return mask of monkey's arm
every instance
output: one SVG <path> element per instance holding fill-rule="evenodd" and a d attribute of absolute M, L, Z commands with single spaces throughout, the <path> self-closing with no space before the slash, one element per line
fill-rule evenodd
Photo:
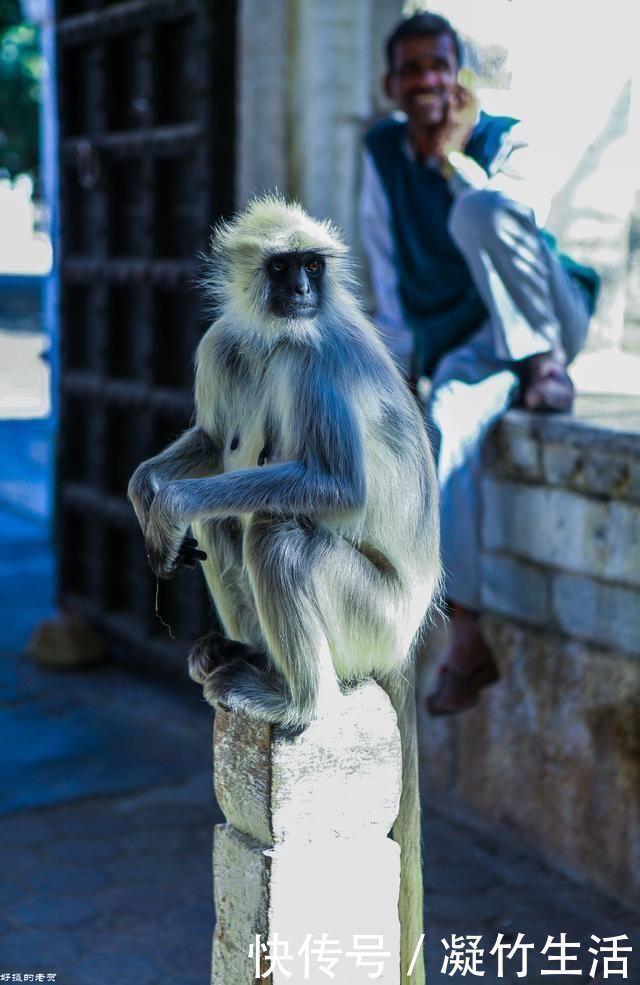
<path fill-rule="evenodd" d="M 201 475 L 212 474 L 220 469 L 222 459 L 220 450 L 209 436 L 202 428 L 194 427 L 186 432 L 162 452 L 141 464 L 132 475 L 128 488 L 128 494 L 143 532 L 146 528 L 149 510 L 156 495 L 167 481 Z"/>
<path fill-rule="evenodd" d="M 325 381 L 305 394 L 305 404 L 296 420 L 301 440 L 300 458 L 289 462 L 227 473 L 210 478 L 169 481 L 157 494 L 150 508 L 146 533 L 147 551 L 152 568 L 159 577 L 172 572 L 174 560 L 188 525 L 195 520 L 257 512 L 266 512 L 308 516 L 320 518 L 357 511 L 363 507 L 366 495 L 362 443 L 359 426 L 348 399 L 335 387 Z"/>

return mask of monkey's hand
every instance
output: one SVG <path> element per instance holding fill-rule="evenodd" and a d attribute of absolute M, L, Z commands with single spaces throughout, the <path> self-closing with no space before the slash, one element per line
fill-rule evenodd
<path fill-rule="evenodd" d="M 204 559 L 204 553 L 196 550 L 197 544 L 191 538 L 184 540 L 189 524 L 180 505 L 179 483 L 168 482 L 156 494 L 148 510 L 146 526 L 144 530 L 147 555 L 152 570 L 157 578 L 170 578 L 174 576 L 181 565 L 186 562 Z"/>
<path fill-rule="evenodd" d="M 129 482 L 127 494 L 132 505 L 143 533 L 146 529 L 149 510 L 158 490 L 159 485 L 147 463 L 143 463 L 134 472 Z"/>
<path fill-rule="evenodd" d="M 195 566 L 197 561 L 203 561 L 207 559 L 207 554 L 203 551 L 198 549 L 198 544 L 197 540 L 191 537 L 185 537 L 180 548 L 176 561 L 176 567 L 186 567 L 192 570 Z"/>

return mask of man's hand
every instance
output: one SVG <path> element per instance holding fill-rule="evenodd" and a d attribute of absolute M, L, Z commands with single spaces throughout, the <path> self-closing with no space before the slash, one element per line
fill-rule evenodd
<path fill-rule="evenodd" d="M 479 102 L 477 96 L 471 89 L 458 84 L 456 88 L 443 124 L 436 136 L 435 155 L 443 166 L 448 166 L 448 155 L 453 152 L 462 153 L 477 122 L 479 111 Z"/>

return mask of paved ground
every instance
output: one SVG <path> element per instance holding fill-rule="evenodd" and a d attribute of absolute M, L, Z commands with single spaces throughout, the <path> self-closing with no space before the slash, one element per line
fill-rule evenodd
<path fill-rule="evenodd" d="M 17 651 L 28 637 L 29 625 L 51 607 L 51 566 L 45 526 L 6 510 L 0 512 L 0 804 L 0 974 L 55 974 L 58 985 L 203 985 L 208 979 L 213 914 L 210 858 L 212 825 L 220 820 L 211 789 L 211 714 L 194 686 L 139 676 L 124 667 L 108 666 L 82 673 L 64 674 L 41 671 Z M 445 952 L 440 940 L 455 934 L 482 936 L 481 944 L 489 951 L 500 933 L 513 942 L 521 932 L 540 952 L 549 934 L 582 943 L 583 976 L 572 981 L 587 981 L 589 937 L 628 934 L 636 948 L 627 980 L 640 985 L 639 916 L 586 887 L 577 887 L 540 863 L 520 845 L 508 842 L 497 833 L 481 833 L 428 807 L 425 818 L 427 909 L 427 955 L 431 983 L 458 977 L 440 973 Z M 485 955 L 485 983 L 516 982 L 517 965 L 499 980 L 495 956 Z M 553 975 L 538 980 L 553 982 L 567 979 Z M 532 969 L 527 980 L 539 979 Z"/>
<path fill-rule="evenodd" d="M 30 728 L 22 731 L 23 741 L 36 737 L 43 720 L 42 706 L 56 707 L 60 718 L 82 705 L 113 724 L 113 732 L 129 738 L 130 768 L 139 775 L 132 790 L 130 776 L 122 778 L 123 790 L 94 797 L 69 789 L 49 805 L 0 814 L 0 973 L 51 973 L 59 985 L 202 985 L 208 981 L 210 941 L 214 918 L 211 896 L 210 846 L 212 825 L 220 819 L 211 791 L 211 715 L 195 689 L 142 678 L 115 666 L 72 675 L 35 670 L 28 659 L 4 655 L 0 701 L 5 757 L 0 773 L 5 794 L 7 764 L 17 757 L 22 763 L 21 776 L 13 781 L 23 789 L 23 802 L 42 800 L 39 787 L 59 789 L 62 776 L 75 773 L 75 755 L 26 757 L 14 744 L 8 713 L 21 708 Z M 587 981 L 591 958 L 586 954 L 591 933 L 601 937 L 627 933 L 636 945 L 627 981 L 640 983 L 640 939 L 637 915 L 588 888 L 576 886 L 544 866 L 522 847 L 452 821 L 434 809 L 427 809 L 425 823 L 427 903 L 427 952 L 431 983 L 457 977 L 439 973 L 445 952 L 439 939 L 455 934 L 482 935 L 485 948 L 490 949 L 501 932 L 507 942 L 523 932 L 540 952 L 549 934 L 582 944 L 584 975 L 572 981 Z M 116 785 L 123 764 L 120 750 L 98 743 L 77 751 L 80 759 L 92 758 L 97 788 L 109 773 Z M 485 982 L 518 982 L 519 964 L 499 980 L 495 957 L 485 956 Z M 166 774 L 148 771 L 154 755 Z M 540 980 L 556 982 L 567 978 L 553 975 Z M 527 980 L 539 980 L 532 971 Z"/>
<path fill-rule="evenodd" d="M 83 705 L 94 712 L 97 721 L 110 720 L 113 733 L 127 736 L 129 763 L 123 763 L 122 750 L 81 735 L 77 756 L 83 763 L 83 773 L 65 793 L 63 779 L 76 772 L 76 754 L 68 748 L 65 755 L 52 755 L 48 747 L 25 759 L 23 751 L 3 742 L 9 759 L 18 758 L 22 766 L 19 784 L 22 802 L 48 800 L 51 788 L 58 790 L 57 803 L 0 815 L 0 901 L 0 972 L 57 974 L 57 985 L 202 985 L 208 980 L 213 915 L 210 859 L 212 826 L 219 818 L 211 789 L 211 716 L 196 692 L 141 679 L 113 667 L 73 675 L 38 672 L 24 659 L 5 656 L 2 710 L 4 739 L 12 739 L 14 729 L 7 713 L 22 709 L 35 739 L 43 719 L 43 706 L 57 708 L 62 723 L 70 710 Z M 86 795 L 92 788 L 104 788 L 105 780 L 112 791 L 101 796 Z M 155 756 L 158 767 L 153 775 L 147 771 Z M 124 766 L 130 769 L 116 793 Z M 135 718 L 139 724 L 133 736 L 130 723 Z M 29 742 L 28 729 L 21 729 L 25 742 Z"/>

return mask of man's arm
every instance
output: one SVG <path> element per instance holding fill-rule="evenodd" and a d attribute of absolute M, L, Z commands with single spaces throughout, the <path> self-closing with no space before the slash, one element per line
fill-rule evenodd
<path fill-rule="evenodd" d="M 409 374 L 413 345 L 413 337 L 411 331 L 404 324 L 398 292 L 398 281 L 395 264 L 390 212 L 383 186 L 370 154 L 365 150 L 363 157 L 359 213 L 361 238 L 368 262 L 370 277 L 376 305 L 374 319 L 388 348 L 405 374 Z"/>
<path fill-rule="evenodd" d="M 434 137 L 434 155 L 454 197 L 463 195 L 471 190 L 493 190 L 533 210 L 538 226 L 543 226 L 548 215 L 554 189 L 549 186 L 549 178 L 555 171 L 533 149 L 545 145 L 542 141 L 534 139 L 522 122 L 517 122 L 503 134 L 500 146 L 487 171 L 473 158 L 464 152 L 480 118 L 480 104 L 476 93 L 470 86 L 458 85 L 445 119 Z"/>

